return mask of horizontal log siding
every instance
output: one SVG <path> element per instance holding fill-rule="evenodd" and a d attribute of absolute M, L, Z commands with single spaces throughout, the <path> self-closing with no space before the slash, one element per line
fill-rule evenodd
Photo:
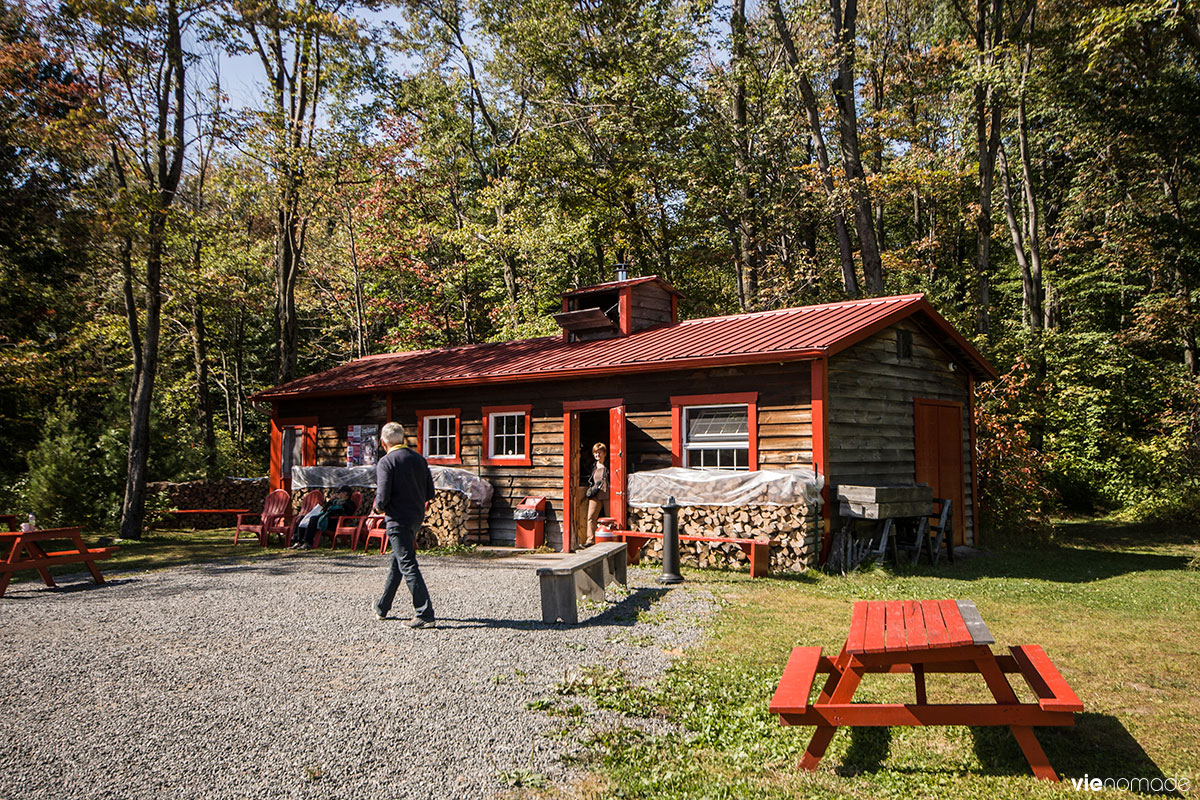
<path fill-rule="evenodd" d="M 949 370 L 950 356 L 915 325 L 904 321 L 830 358 L 828 382 L 829 483 L 836 484 L 910 483 L 915 477 L 914 429 L 914 398 L 961 402 L 966 542 L 974 542 L 973 495 L 969 425 L 969 383 L 964 369 Z M 899 327 L 912 333 L 912 359 L 901 361 L 896 356 L 896 332 Z"/>
<path fill-rule="evenodd" d="M 462 468 L 491 481 L 495 491 L 490 522 L 493 544 L 515 543 L 515 526 L 511 510 L 526 496 L 545 496 L 548 500 L 546 543 L 555 548 L 561 546 L 563 402 L 623 397 L 627 411 L 628 467 L 630 472 L 666 467 L 671 465 L 671 395 L 758 392 L 759 463 L 761 468 L 811 467 L 811 385 L 809 365 L 805 362 L 782 365 L 713 368 L 611 378 L 591 381 L 556 381 L 394 393 L 392 400 L 393 418 L 405 425 L 411 446 L 417 446 L 416 411 L 424 409 L 461 408 Z M 386 399 L 368 401 L 354 396 L 329 399 L 281 402 L 281 414 L 318 417 L 318 451 L 321 465 L 343 465 L 347 425 L 385 422 Z M 532 460 L 531 467 L 482 465 L 482 407 L 531 404 Z"/>

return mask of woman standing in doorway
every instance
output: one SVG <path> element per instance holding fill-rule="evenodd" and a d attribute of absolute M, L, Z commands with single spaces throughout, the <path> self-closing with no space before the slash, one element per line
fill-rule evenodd
<path fill-rule="evenodd" d="M 595 443 L 592 448 L 594 462 L 588 484 L 586 495 L 588 501 L 587 518 L 587 537 L 584 546 L 592 546 L 595 542 L 595 535 L 598 519 L 602 516 L 608 516 L 609 480 L 609 472 L 606 464 L 607 448 L 604 443 Z"/>

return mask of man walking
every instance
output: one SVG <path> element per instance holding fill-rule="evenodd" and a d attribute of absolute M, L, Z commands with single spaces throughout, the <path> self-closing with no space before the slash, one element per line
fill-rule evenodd
<path fill-rule="evenodd" d="M 428 502 L 434 498 L 433 479 L 427 463 L 421 455 L 404 446 L 405 433 L 403 426 L 396 422 L 389 422 L 383 426 L 380 438 L 388 453 L 377 463 L 377 484 L 375 508 L 386 515 L 386 529 L 392 556 L 383 594 L 375 606 L 377 620 L 384 620 L 391 608 L 402 577 L 411 591 L 415 614 L 405 625 L 411 628 L 435 628 L 434 610 L 416 559 L 416 539 Z"/>

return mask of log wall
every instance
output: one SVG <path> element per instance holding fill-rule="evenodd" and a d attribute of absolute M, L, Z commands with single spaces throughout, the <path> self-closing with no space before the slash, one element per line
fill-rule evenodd
<path fill-rule="evenodd" d="M 406 426 L 410 446 L 417 446 L 416 411 L 427 409 L 461 408 L 462 468 L 489 480 L 495 489 L 490 518 L 490 533 L 493 544 L 515 543 L 515 525 L 511 511 L 526 495 L 547 497 L 546 543 L 556 549 L 561 547 L 563 487 L 563 402 L 622 397 L 627 407 L 628 472 L 671 467 L 671 395 L 758 392 L 759 467 L 763 468 L 811 467 L 811 382 L 808 362 L 745 367 L 729 367 L 631 375 L 597 380 L 566 380 L 483 385 L 478 387 L 397 392 L 392 395 L 392 417 Z M 318 464 L 343 465 L 346 429 L 351 424 L 384 424 L 388 398 L 376 396 L 280 401 L 280 417 L 318 417 Z M 483 465 L 482 407 L 531 404 L 532 466 Z"/>
<path fill-rule="evenodd" d="M 958 402 L 962 405 L 962 429 L 965 536 L 967 543 L 973 542 L 974 532 L 969 406 L 969 380 L 964 368 L 950 369 L 951 356 L 912 322 L 904 321 L 830 358 L 828 381 L 828 482 L 832 484 L 869 484 L 912 483 L 915 475 L 914 426 L 914 400 L 918 398 Z M 897 358 L 897 329 L 912 332 L 912 359 Z"/>

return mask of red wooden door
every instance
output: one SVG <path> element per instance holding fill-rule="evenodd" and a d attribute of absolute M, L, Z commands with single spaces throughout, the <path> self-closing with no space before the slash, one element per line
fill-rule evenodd
<path fill-rule="evenodd" d="M 609 417 L 610 429 L 609 433 L 610 449 L 610 515 L 616 519 L 621 528 L 625 528 L 627 524 L 626 510 L 627 506 L 627 496 L 626 489 L 627 475 L 626 456 L 627 446 L 625 405 L 610 407 Z"/>
<path fill-rule="evenodd" d="M 561 552 L 570 552 L 573 548 L 574 528 L 579 524 L 576 513 L 580 479 L 580 466 L 576 455 L 579 451 L 579 411 L 564 411 L 564 444 L 563 455 L 564 469 L 561 519 L 562 535 Z"/>
<path fill-rule="evenodd" d="M 917 399 L 914 403 L 915 482 L 930 484 L 935 497 L 950 499 L 954 504 L 954 540 L 957 545 L 965 543 L 965 509 L 962 422 L 962 404 L 944 401 Z"/>

